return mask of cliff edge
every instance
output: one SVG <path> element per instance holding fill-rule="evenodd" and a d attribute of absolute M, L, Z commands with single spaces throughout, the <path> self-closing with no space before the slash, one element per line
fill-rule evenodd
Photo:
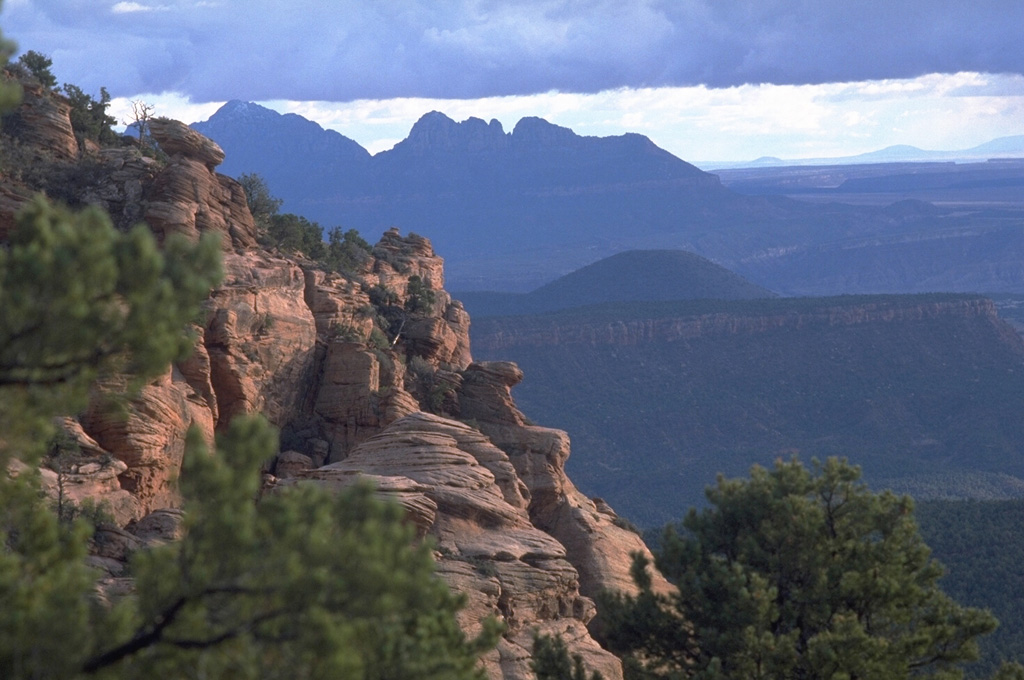
<path fill-rule="evenodd" d="M 209 439 L 238 414 L 262 413 L 281 430 L 281 450 L 266 466 L 264 494 L 289 485 L 309 483 L 340 490 L 360 479 L 372 479 L 381 495 L 400 502 L 423 536 L 433 537 L 439 576 L 469 598 L 461 622 L 471 633 L 487 615 L 504 620 L 508 630 L 497 648 L 483 659 L 490 678 L 531 678 L 530 653 L 534 632 L 562 635 L 571 651 L 610 680 L 623 677 L 619 661 L 596 643 L 586 628 L 596 614 L 592 598 L 602 588 L 630 589 L 630 552 L 647 550 L 637 535 L 621 527 L 612 509 L 581 494 L 564 473 L 571 446 L 565 432 L 530 425 L 515 406 L 509 391 L 523 376 L 513 363 L 472 361 L 467 312 L 444 289 L 443 262 L 426 238 L 389 229 L 355 271 L 330 274 L 305 257 L 263 250 L 240 184 L 214 170 L 224 156 L 218 145 L 175 121 L 156 121 L 151 131 L 167 158 L 155 160 L 128 146 L 102 150 L 78 143 L 67 120 L 67 108 L 42 96 L 26 98 L 17 114 L 34 135 L 18 140 L 23 152 L 76 180 L 63 199 L 105 208 L 119 227 L 144 219 L 157 235 L 218 233 L 223 246 L 226 277 L 205 303 L 194 354 L 143 388 L 122 413 L 111 411 L 99 396 L 84 413 L 62 420 L 62 428 L 78 449 L 73 466 L 60 470 L 62 488 L 75 501 L 91 498 L 105 505 L 117 523 L 99 532 L 94 563 L 108 571 L 107 589 L 130 586 L 123 573 L 125 557 L 149 542 L 172 539 L 181 530 L 176 487 L 187 429 L 195 426 Z M 0 239 L 31 192 L 52 186 L 27 174 L 0 176 Z M 55 489 L 59 472 L 43 470 L 46 484 Z"/>

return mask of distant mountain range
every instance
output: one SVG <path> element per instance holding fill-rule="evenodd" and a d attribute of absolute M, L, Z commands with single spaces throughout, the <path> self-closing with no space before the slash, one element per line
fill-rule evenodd
<path fill-rule="evenodd" d="M 775 157 L 763 157 L 750 161 L 730 161 L 726 162 L 706 161 L 694 163 L 699 167 L 711 172 L 720 169 L 732 168 L 775 167 L 799 165 L 830 165 L 919 162 L 977 162 L 991 159 L 1014 158 L 1024 158 L 1024 135 L 1015 135 L 995 139 L 971 148 L 960 150 L 926 150 L 910 145 L 895 145 L 874 151 L 850 156 L 822 158 L 783 159 Z"/>
<path fill-rule="evenodd" d="M 251 103 L 229 102 L 207 121 L 193 126 L 219 143 L 228 154 L 222 171 L 230 175 L 258 172 L 288 210 L 333 227 L 356 228 L 372 239 L 390 226 L 428 236 L 445 259 L 449 289 L 527 292 L 581 267 L 626 250 L 687 250 L 722 265 L 760 286 L 786 295 L 927 291 L 931 290 L 1024 292 L 1024 230 L 1020 230 L 1022 212 L 1005 204 L 953 209 L 916 202 L 871 206 L 800 202 L 781 195 L 751 195 L 731 190 L 715 175 L 706 173 L 635 134 L 601 138 L 583 136 L 538 118 L 524 118 L 509 133 L 497 122 L 472 118 L 459 123 L 437 112 L 424 115 L 396 147 L 372 156 L 353 141 L 293 114 L 282 115 Z"/>

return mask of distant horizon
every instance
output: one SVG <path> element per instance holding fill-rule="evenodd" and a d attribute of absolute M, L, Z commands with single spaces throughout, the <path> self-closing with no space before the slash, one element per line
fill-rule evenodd
<path fill-rule="evenodd" d="M 692 158 L 682 155 L 639 130 L 623 129 L 593 136 L 612 136 L 630 133 L 644 134 L 660 147 L 685 161 L 704 169 L 722 166 L 740 167 L 745 163 L 755 164 L 768 159 L 777 160 L 783 164 L 801 164 L 812 162 L 844 161 L 866 155 L 879 154 L 893 148 L 906 147 L 919 151 L 923 154 L 939 154 L 950 157 L 996 141 L 1024 136 L 1024 128 L 1019 132 L 995 136 L 967 146 L 938 148 L 931 148 L 899 142 L 852 153 L 828 156 L 781 156 L 769 153 L 733 158 Z M 332 120 L 331 116 L 324 115 L 321 109 L 308 103 L 290 102 L 249 102 L 281 114 L 294 113 L 319 125 L 326 130 L 333 130 L 354 141 L 373 155 L 386 151 L 407 137 L 413 126 L 423 115 L 445 107 L 426 108 L 413 118 L 411 101 L 404 106 L 405 114 L 401 122 L 396 121 L 389 124 L 396 127 L 408 120 L 404 135 L 398 138 L 387 138 L 384 142 L 364 133 L 361 140 L 339 124 L 325 125 L 325 120 Z M 205 122 L 229 102 L 216 102 L 203 105 L 175 105 L 173 101 L 164 100 L 164 107 L 181 111 L 179 116 L 158 110 L 156 115 L 165 115 L 189 124 Z M 581 136 L 588 135 L 575 127 L 536 113 L 522 112 L 518 117 L 499 120 L 505 132 L 509 134 L 521 118 L 532 116 L 540 117 L 554 124 L 568 127 Z M 440 110 L 445 115 L 459 123 L 473 116 L 489 122 L 490 118 L 473 114 L 457 117 Z M 126 112 L 131 102 L 112 101 L 111 110 L 115 113 L 122 107 Z M 992 158 L 1011 157 L 1024 157 L 1023 152 L 1006 156 L 996 155 Z M 981 156 L 963 160 L 985 160 Z M 440 103 L 424 101 L 425 106 Z M 203 117 L 193 120 L 185 120 L 198 115 Z M 311 116 L 311 112 L 319 115 L 320 120 Z"/>
<path fill-rule="evenodd" d="M 845 157 L 904 143 L 923 149 L 963 149 L 1024 132 L 1024 52 L 1019 29 L 1024 23 L 1024 4 L 1018 0 L 977 0 L 969 4 L 894 0 L 879 3 L 713 0 L 525 0 L 518 2 L 403 0 L 400 13 L 370 2 L 325 3 L 320 0 L 132 0 L 4 0 L 1 20 L 4 37 L 52 58 L 54 76 L 95 96 L 104 85 L 114 99 L 112 113 L 122 121 L 129 100 L 144 99 L 160 114 L 190 123 L 204 120 L 223 102 L 234 99 L 261 103 L 283 113 L 292 111 L 349 137 L 374 154 L 395 145 L 425 111 L 437 110 L 460 122 L 471 116 L 499 120 L 507 128 L 522 116 L 535 115 L 584 135 L 607 136 L 636 131 L 683 160 L 724 162 L 749 161 L 766 155 L 786 159 Z"/>

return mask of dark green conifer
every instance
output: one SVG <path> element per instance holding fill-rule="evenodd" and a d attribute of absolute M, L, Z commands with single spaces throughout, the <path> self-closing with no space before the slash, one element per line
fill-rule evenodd
<path fill-rule="evenodd" d="M 602 612 L 609 624 L 610 647 L 626 655 L 631 678 L 743 678 L 754 680 L 805 678 L 855 678 L 904 679 L 913 677 L 960 678 L 960 663 L 977 658 L 976 637 L 993 631 L 997 621 L 987 612 L 960 606 L 943 593 L 937 584 L 942 571 L 917 531 L 911 499 L 886 492 L 873 494 L 859 480 L 859 468 L 831 458 L 811 471 L 796 461 L 778 463 L 770 470 L 755 466 L 749 479 L 720 480 L 706 492 L 711 507 L 691 511 L 680 527 L 668 527 L 656 565 L 680 590 L 668 596 L 652 592 L 643 559 L 637 558 L 634 573 L 642 590 L 637 597 L 615 595 L 604 598 Z"/>

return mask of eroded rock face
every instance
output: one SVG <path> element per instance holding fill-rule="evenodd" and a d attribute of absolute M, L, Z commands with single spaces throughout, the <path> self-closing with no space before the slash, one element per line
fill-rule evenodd
<path fill-rule="evenodd" d="M 226 255 L 228 277 L 210 299 L 196 354 L 142 393 L 125 421 L 110 421 L 91 411 L 83 421 L 87 433 L 128 467 L 119 480 L 146 511 L 175 506 L 171 483 L 180 461 L 184 434 L 188 422 L 200 422 L 209 432 L 241 414 L 262 412 L 283 430 L 283 453 L 268 466 L 270 489 L 291 484 L 316 484 L 340 491 L 361 480 L 372 480 L 381 495 L 400 503 L 421 534 L 437 541 L 438 574 L 470 600 L 460 619 L 471 634 L 488 615 L 503 619 L 509 632 L 484 662 L 491 678 L 533 678 L 529 665 L 534 631 L 562 635 L 570 649 L 607 678 L 621 678 L 620 662 L 597 645 L 587 627 L 597 623 L 593 598 L 602 588 L 632 589 L 630 552 L 647 550 L 636 534 L 621 526 L 612 510 L 581 495 L 563 471 L 571 447 L 565 432 L 529 425 L 512 400 L 510 390 L 524 375 L 510 362 L 471 363 L 466 312 L 439 290 L 430 309 L 412 317 L 384 348 L 369 342 L 375 328 L 365 289 L 345 277 L 323 275 L 289 259 L 253 251 Z M 433 276 L 436 255 L 416 236 L 407 241 L 393 232 L 386 237 L 390 261 L 374 263 L 365 270 L 371 282 L 388 281 L 401 308 L 409 294 L 406 276 Z M 445 397 L 429 404 L 423 401 L 441 390 Z M 423 413 L 429 405 L 450 417 Z M 419 265 L 411 253 L 419 252 L 427 261 Z"/>
<path fill-rule="evenodd" d="M 161 240 L 176 232 L 196 241 L 202 233 L 213 232 L 221 236 L 225 250 L 232 248 L 245 249 L 256 247 L 255 225 L 247 206 L 244 190 L 234 179 L 214 173 L 214 167 L 223 160 L 223 153 L 216 144 L 177 121 L 158 119 L 150 122 L 153 137 L 171 157 L 170 162 L 155 178 L 149 187 L 145 202 L 144 219 Z"/>
<path fill-rule="evenodd" d="M 177 122 L 154 122 L 153 135 L 172 159 L 164 166 L 129 149 L 87 149 L 103 176 L 82 190 L 89 201 L 112 211 L 119 227 L 143 217 L 161 239 L 178 232 L 194 240 L 207 231 L 219 234 L 225 251 L 226 280 L 211 295 L 195 328 L 196 351 L 115 409 L 103 394 L 124 392 L 124 381 L 102 385 L 85 413 L 62 424 L 81 456 L 72 467 L 44 475 L 52 490 L 57 481 L 75 502 L 89 497 L 108 504 L 119 526 L 99 533 L 92 560 L 109 573 L 100 590 L 110 595 L 132 588 L 117 566 L 134 550 L 179 538 L 182 525 L 174 481 L 179 474 L 187 429 L 197 427 L 207 442 L 235 416 L 260 412 L 282 430 L 282 453 L 265 468 L 268 489 L 294 484 L 316 484 L 341 491 L 359 480 L 372 480 L 379 494 L 400 503 L 421 534 L 436 540 L 439 575 L 470 600 L 460 619 L 471 635 L 489 615 L 504 619 L 509 631 L 484 662 L 492 679 L 532 678 L 530 659 L 534 632 L 562 635 L 572 653 L 610 680 L 622 678 L 618 659 L 601 649 L 587 630 L 596 614 L 592 598 L 604 586 L 629 590 L 630 551 L 646 550 L 636 535 L 618 525 L 613 510 L 582 495 L 563 473 L 570 446 L 565 432 L 529 425 L 512 400 L 509 389 L 524 377 L 511 362 L 472 363 L 466 310 L 443 289 L 443 262 L 426 238 L 389 229 L 356 272 L 327 274 L 306 261 L 257 250 L 253 222 L 239 184 L 213 171 L 224 155 L 216 145 Z M 0 181 L 0 227 L 9 222 L 21 193 Z M 56 125 L 39 139 L 66 139 L 68 131 Z M 386 310 L 371 301 L 371 293 L 388 300 Z"/>
<path fill-rule="evenodd" d="M 565 546 L 530 523 L 528 493 L 507 455 L 476 430 L 460 422 L 418 412 L 396 420 L 382 432 L 355 447 L 344 461 L 298 474 L 306 482 L 339 488 L 368 475 L 383 485 L 382 495 L 397 497 L 423 532 L 435 538 L 439 574 L 455 589 L 468 595 L 469 604 L 461 613 L 461 622 L 470 634 L 479 631 L 483 619 L 493 616 L 503 620 L 508 630 L 499 647 L 484 659 L 490 677 L 510 679 L 534 677 L 529 665 L 534 632 L 563 634 L 571 650 L 584 656 L 586 665 L 609 678 L 622 678 L 619 660 L 596 645 L 585 628 L 596 612 L 592 600 L 579 593 L 579 573 L 566 558 Z"/>
<path fill-rule="evenodd" d="M 143 515 L 143 506 L 137 497 L 122 487 L 119 477 L 128 470 L 127 464 L 117 459 L 84 431 L 79 423 L 71 418 L 61 418 L 58 426 L 71 450 L 48 458 L 47 465 L 40 470 L 43 490 L 54 503 L 82 506 L 84 502 L 102 499 L 101 511 L 119 525 L 123 525 Z"/>
<path fill-rule="evenodd" d="M 444 285 L 443 260 L 435 254 L 429 240 L 416 234 L 410 234 L 403 238 L 397 228 L 391 228 L 385 232 L 372 251 L 379 264 L 375 269 L 379 284 L 394 289 L 404 296 L 407 290 L 409 277 L 417 276 L 430 288 L 437 291 L 442 291 Z"/>
<path fill-rule="evenodd" d="M 303 407 L 315 368 L 316 327 L 312 314 L 304 302 L 305 274 L 294 262 L 256 252 L 241 254 L 228 253 L 225 257 L 226 280 L 213 293 L 208 303 L 203 346 L 209 358 L 211 386 L 216 402 L 218 424 L 224 424 L 238 414 L 263 413 L 278 427 L 296 418 Z M 195 372 L 197 381 L 202 370 Z"/>
<path fill-rule="evenodd" d="M 631 560 L 623 557 L 639 551 L 651 558 L 651 554 L 639 536 L 627 527 L 604 502 L 598 503 L 579 492 L 565 473 L 564 466 L 570 452 L 569 437 L 564 431 L 528 425 L 511 397 L 511 388 L 523 379 L 522 371 L 512 362 L 480 362 L 466 369 L 460 400 L 463 416 L 471 419 L 492 442 L 507 454 L 519 477 L 526 485 L 530 494 L 529 512 L 532 523 L 555 538 L 565 547 L 567 558 L 580 573 L 580 592 L 594 598 L 603 588 L 636 593 L 630 572 Z M 653 588 L 662 593 L 673 588 L 660 574 L 653 574 Z"/>
<path fill-rule="evenodd" d="M 211 171 L 223 162 L 225 154 L 218 144 L 178 121 L 165 118 L 158 118 L 148 121 L 150 132 L 165 153 L 172 156 L 180 155 L 202 163 Z"/>
<path fill-rule="evenodd" d="M 305 301 L 313 316 L 318 334 L 325 337 L 332 336 L 344 337 L 350 340 L 358 339 L 362 341 L 369 337 L 374 325 L 372 315 L 366 313 L 371 305 L 369 298 L 358 283 L 342 276 L 314 269 L 306 269 L 304 273 L 306 278 Z"/>
<path fill-rule="evenodd" d="M 17 134 L 25 146 L 39 151 L 41 155 L 54 160 L 71 160 L 78 156 L 79 151 L 70 120 L 70 106 L 64 98 L 54 95 L 34 79 L 28 78 L 21 80 L 23 94 L 21 103 L 13 114 L 16 119 Z"/>
<path fill-rule="evenodd" d="M 328 460 L 332 462 L 344 459 L 355 445 L 378 432 L 389 423 L 419 409 L 419 404 L 404 389 L 404 367 L 392 353 L 368 350 L 364 344 L 335 337 L 327 346 L 314 409 L 323 422 L 321 430 L 329 446 Z"/>
<path fill-rule="evenodd" d="M 191 427 L 197 427 L 207 440 L 212 441 L 214 422 L 206 404 L 177 371 L 173 370 L 141 389 L 136 397 L 126 404 L 113 403 L 101 396 L 94 399 L 81 419 L 82 427 L 102 448 L 128 467 L 119 475 L 120 487 L 134 495 L 144 513 L 158 508 L 178 506 L 179 500 L 174 482 L 178 475 L 184 451 L 186 434 Z M 122 391 L 123 385 L 112 384 L 104 387 L 113 392 Z"/>

